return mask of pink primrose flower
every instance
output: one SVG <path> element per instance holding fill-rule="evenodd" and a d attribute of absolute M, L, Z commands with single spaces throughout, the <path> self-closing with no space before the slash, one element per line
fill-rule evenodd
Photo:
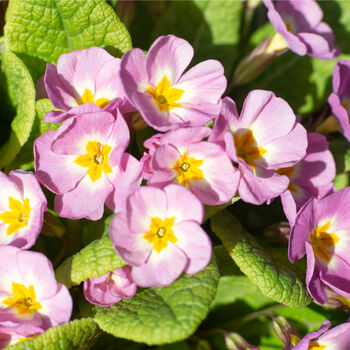
<path fill-rule="evenodd" d="M 335 327 L 330 330 L 328 330 L 331 325 L 329 321 L 325 321 L 318 330 L 315 331 L 308 334 L 304 337 L 294 346 L 286 346 L 283 350 L 346 350 L 350 349 L 350 339 L 349 335 L 350 329 L 350 323 L 344 323 L 339 325 Z"/>
<path fill-rule="evenodd" d="M 132 49 L 122 57 L 121 64 L 120 77 L 127 96 L 132 105 L 139 111 L 146 122 L 156 130 L 165 131 L 181 126 L 199 126 L 204 125 L 217 116 L 220 110 L 220 99 L 225 90 L 227 83 L 221 63 L 215 60 L 208 60 L 200 63 L 184 73 L 193 56 L 193 47 L 186 41 L 171 35 L 159 37 L 151 46 L 146 57 L 141 49 Z"/>
<path fill-rule="evenodd" d="M 194 193 L 203 204 L 214 205 L 226 203 L 230 201 L 236 193 L 240 176 L 239 171 L 233 166 L 231 161 L 224 150 L 219 146 L 211 142 L 203 141 L 211 133 L 211 129 L 206 127 L 195 127 L 193 128 L 181 128 L 169 132 L 162 137 L 159 145 L 154 152 L 151 161 L 151 168 L 152 174 L 147 183 L 159 187 L 163 187 L 171 183 L 175 183 L 184 186 Z"/>
<path fill-rule="evenodd" d="M 211 242 L 204 230 L 200 227 L 204 212 L 203 205 L 191 192 L 182 186 L 172 184 L 161 189 L 150 186 L 141 187 L 128 198 L 125 212 L 119 213 L 113 218 L 110 228 L 110 236 L 116 250 L 123 260 L 132 266 L 131 277 L 139 287 L 167 286 L 173 282 L 184 272 L 194 274 L 205 268 L 211 259 Z"/>
<path fill-rule="evenodd" d="M 296 218 L 295 224 L 291 232 L 289 243 L 289 259 L 293 262 L 298 259 L 301 259 L 306 253 L 307 261 L 306 283 L 309 293 L 318 303 L 323 304 L 328 300 L 327 286 L 339 294 L 350 299 L 350 261 L 349 257 L 350 239 L 350 187 L 346 187 L 322 199 L 311 198 L 300 210 Z"/>
<path fill-rule="evenodd" d="M 43 185 L 56 194 L 55 201 L 55 210 L 60 216 L 73 219 L 84 218 L 96 221 L 102 217 L 105 203 L 110 210 L 119 211 L 125 203 L 127 196 L 139 186 L 141 181 L 141 168 L 139 162 L 132 156 L 124 152 L 129 142 L 129 130 L 119 110 L 116 118 L 110 113 L 102 111 L 96 106 L 90 104 L 90 113 L 66 120 L 57 131 L 49 131 L 39 137 L 34 143 L 34 153 L 36 173 L 38 178 Z"/>
<path fill-rule="evenodd" d="M 100 277 L 86 280 L 83 285 L 84 295 L 87 301 L 92 304 L 104 307 L 107 307 L 117 303 L 123 299 L 128 299 L 134 296 L 137 290 L 137 286 L 132 279 L 130 274 L 131 270 L 131 266 L 124 266 L 119 268 Z"/>
<path fill-rule="evenodd" d="M 234 102 L 228 97 L 223 99 L 221 112 L 214 125 L 209 141 L 214 142 L 223 147 L 229 156 L 237 165 L 241 173 L 241 177 L 238 187 L 239 194 L 243 201 L 254 204 L 259 205 L 278 196 L 288 188 L 289 180 L 287 176 L 276 173 L 275 169 L 293 166 L 306 155 L 307 141 L 306 131 L 300 124 L 296 122 L 296 118 L 290 106 L 282 99 L 275 96 L 272 92 L 261 90 L 255 90 L 250 92 L 244 102 L 241 115 L 239 116 Z"/>
<path fill-rule="evenodd" d="M 328 102 L 331 107 L 333 115 L 337 119 L 340 128 L 340 132 L 350 141 L 350 123 L 349 119 L 350 111 L 350 61 L 346 60 L 341 60 L 336 63 L 334 68 L 333 75 L 333 91 L 329 97 Z"/>
<path fill-rule="evenodd" d="M 9 177 L 0 171 L 1 194 L 0 201 L 0 245 L 12 245 L 23 249 L 27 249 L 33 246 L 42 228 L 44 212 L 47 210 L 47 201 L 34 174 L 21 170 L 10 171 Z"/>
<path fill-rule="evenodd" d="M 148 153 L 145 152 L 140 160 L 140 162 L 142 166 L 143 178 L 147 180 L 149 180 L 153 173 L 153 171 L 151 167 L 151 160 L 156 150 L 160 144 L 160 141 L 164 134 L 159 133 L 154 135 L 150 138 L 144 141 L 143 146 L 148 149 Z"/>
<path fill-rule="evenodd" d="M 30 326 L 44 330 L 62 323 L 68 322 L 71 316 L 72 308 L 72 299 L 66 287 L 56 282 L 53 269 L 50 261 L 42 254 L 37 252 L 20 250 L 19 248 L 10 246 L 0 246 L 0 315 L 1 327 L 5 327 Z"/>
<path fill-rule="evenodd" d="M 297 212 L 311 197 L 319 198 L 334 192 L 334 186 L 332 182 L 335 176 L 336 172 L 334 159 L 332 154 L 328 149 L 328 143 L 326 139 L 323 135 L 315 133 L 311 133 L 307 135 L 308 137 L 308 146 L 306 152 L 306 156 L 294 166 L 286 168 L 282 168 L 277 171 L 279 174 L 289 176 L 290 182 L 287 190 L 281 194 L 281 198 L 284 211 L 288 219 L 289 223 L 293 226 Z"/>
<path fill-rule="evenodd" d="M 27 339 L 35 338 L 38 335 L 45 331 L 39 327 L 28 324 L 21 325 L 17 324 L 12 327 L 0 325 L 0 349 L 6 348 L 6 347 L 11 345 L 16 344 Z"/>
<path fill-rule="evenodd" d="M 47 113 L 44 119 L 47 122 L 58 123 L 71 117 L 85 112 L 83 105 L 89 103 L 93 103 L 101 108 L 111 112 L 118 106 L 123 113 L 134 111 L 127 99 L 119 77 L 120 63 L 120 59 L 111 56 L 108 52 L 101 48 L 97 47 L 92 47 L 84 50 L 77 50 L 61 55 L 57 62 L 57 67 L 48 63 L 44 79 L 45 86 L 48 96 L 54 106 L 61 111 L 51 111 Z"/>
<path fill-rule="evenodd" d="M 321 21 L 323 16 L 322 10 L 315 0 L 263 0 L 268 10 L 268 17 L 277 32 L 282 36 L 281 40 L 285 40 L 286 44 L 290 50 L 301 56 L 308 55 L 315 58 L 327 60 L 332 59 L 338 56 L 340 52 L 339 48 L 334 45 L 334 36 L 331 28 L 326 23 Z"/>

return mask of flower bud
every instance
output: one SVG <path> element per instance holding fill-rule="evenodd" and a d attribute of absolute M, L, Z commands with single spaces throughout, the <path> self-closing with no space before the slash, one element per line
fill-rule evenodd
<path fill-rule="evenodd" d="M 258 350 L 258 348 L 250 344 L 241 336 L 237 333 L 231 333 L 227 332 L 224 336 L 225 339 L 225 343 L 228 350 Z"/>

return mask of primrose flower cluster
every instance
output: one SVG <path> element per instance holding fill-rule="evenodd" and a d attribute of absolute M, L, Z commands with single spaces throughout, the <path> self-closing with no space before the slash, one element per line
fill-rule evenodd
<path fill-rule="evenodd" d="M 0 201 L 0 348 L 24 338 L 34 337 L 51 327 L 69 321 L 72 311 L 72 299 L 66 287 L 56 281 L 51 263 L 43 254 L 26 250 L 33 246 L 42 228 L 47 202 L 39 183 L 54 194 L 54 209 L 62 218 L 97 220 L 103 218 L 105 206 L 115 213 L 110 226 L 109 234 L 116 253 L 128 264 L 102 276 L 86 280 L 83 287 L 84 296 L 92 304 L 106 307 L 134 296 L 138 287 L 168 286 L 184 273 L 194 274 L 204 269 L 212 258 L 212 242 L 202 226 L 206 206 L 229 205 L 237 194 L 245 202 L 255 205 L 268 204 L 279 196 L 290 225 L 289 257 L 292 262 L 307 255 L 306 285 L 310 294 L 321 305 L 328 301 L 328 290 L 350 299 L 350 259 L 347 253 L 350 240 L 350 187 L 336 192 L 332 182 L 335 176 L 335 164 L 324 135 L 307 132 L 287 102 L 270 91 L 254 90 L 247 95 L 240 113 L 232 99 L 224 95 L 227 85 L 222 64 L 215 60 L 207 60 L 187 69 L 194 54 L 192 46 L 185 40 L 172 35 L 158 37 L 146 54 L 139 48 L 132 49 L 120 59 L 97 47 L 74 51 L 60 56 L 56 66 L 48 63 L 44 80 L 47 95 L 56 109 L 47 113 L 44 120 L 51 123 L 61 123 L 57 130 L 47 131 L 34 141 L 35 174 L 20 170 L 0 175 L 2 194 Z M 295 1 L 264 1 L 271 21 L 290 48 L 298 54 L 329 60 L 338 54 L 330 28 L 323 21 L 319 8 L 310 0 L 298 10 Z M 349 139 L 349 62 L 339 61 L 335 69 L 332 94 L 329 103 L 344 135 Z M 293 349 L 315 349 L 345 341 L 348 324 L 336 327 L 327 333 L 328 323 L 319 330 L 299 340 Z M 138 158 L 128 153 L 135 115 L 151 128 L 153 135 L 143 143 L 145 152 Z M 299 21 L 303 14 L 307 21 Z"/>

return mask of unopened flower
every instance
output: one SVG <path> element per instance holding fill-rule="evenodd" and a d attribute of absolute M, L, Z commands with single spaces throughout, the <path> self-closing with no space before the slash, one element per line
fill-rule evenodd
<path fill-rule="evenodd" d="M 78 115 L 85 112 L 83 105 L 87 103 L 92 103 L 108 111 L 112 111 L 116 105 L 123 109 L 123 112 L 129 112 L 133 110 L 127 101 L 119 76 L 120 64 L 120 59 L 111 56 L 108 52 L 101 48 L 97 47 L 93 47 L 83 50 L 77 50 L 61 55 L 57 62 L 57 67 L 48 63 L 44 79 L 47 93 L 53 105 L 61 111 L 51 111 L 47 113 L 44 119 L 46 122 L 58 123 L 72 116 Z"/>
<path fill-rule="evenodd" d="M 328 300 L 327 286 L 341 295 L 350 298 L 350 270 L 349 247 L 350 242 L 349 238 L 350 232 L 350 186 L 336 192 L 322 199 L 311 198 L 300 210 L 296 218 L 295 224 L 292 230 L 289 243 L 289 259 L 293 262 L 298 259 L 301 259 L 306 253 L 307 259 L 307 263 L 306 282 L 309 293 L 318 303 L 323 304 Z"/>
<path fill-rule="evenodd" d="M 150 184 L 159 187 L 163 187 L 168 184 L 173 183 L 179 184 L 186 187 L 197 196 L 197 197 L 203 204 L 212 205 L 216 205 L 226 203 L 230 201 L 236 193 L 240 175 L 239 171 L 233 166 L 231 161 L 224 150 L 219 145 L 202 140 L 210 135 L 211 129 L 206 127 L 197 127 L 195 128 L 181 128 L 169 132 L 162 137 L 159 145 L 153 154 L 151 164 L 152 174 L 148 182 Z"/>
<path fill-rule="evenodd" d="M 110 228 L 110 236 L 117 252 L 126 262 L 132 266 L 131 275 L 136 284 L 142 287 L 165 286 L 173 282 L 184 272 L 191 274 L 196 273 L 205 268 L 211 257 L 211 242 L 204 230 L 200 227 L 204 212 L 203 205 L 190 191 L 181 186 L 172 184 L 161 189 L 150 186 L 141 187 L 128 198 L 125 212 L 119 213 L 113 218 Z"/>
<path fill-rule="evenodd" d="M 287 190 L 281 194 L 281 198 L 284 211 L 291 225 L 293 225 L 298 210 L 312 197 L 322 197 L 334 191 L 334 186 L 332 182 L 335 176 L 336 172 L 334 159 L 331 153 L 328 149 L 328 143 L 326 139 L 323 135 L 311 132 L 308 136 L 308 145 L 305 157 L 295 165 L 291 167 L 279 169 L 277 172 L 281 175 L 285 175 L 289 177 L 290 183 Z"/>
<path fill-rule="evenodd" d="M 221 112 L 215 124 L 209 140 L 218 144 L 224 148 L 231 159 L 237 164 L 241 174 L 238 190 L 239 194 L 243 201 L 259 205 L 278 196 L 288 188 L 289 180 L 287 176 L 277 174 L 274 169 L 292 166 L 305 156 L 307 144 L 306 130 L 300 124 L 296 122 L 296 118 L 290 106 L 282 99 L 275 96 L 272 92 L 261 90 L 255 90 L 250 92 L 244 102 L 241 115 L 239 116 L 234 102 L 228 97 L 223 99 Z"/>
<path fill-rule="evenodd" d="M 124 266 L 99 277 L 97 277 L 84 281 L 84 295 L 87 301 L 92 304 L 104 307 L 107 307 L 117 303 L 121 300 L 133 297 L 136 292 L 137 287 L 130 275 L 130 266 Z"/>
<path fill-rule="evenodd" d="M 295 346 L 286 346 L 283 350 L 348 350 L 350 347 L 350 339 L 349 335 L 350 327 L 350 323 L 341 324 L 335 327 L 330 330 L 328 330 L 331 325 L 329 321 L 325 321 L 318 330 L 315 331 L 308 334 L 299 341 L 295 344 L 291 344 Z"/>
<path fill-rule="evenodd" d="M 215 60 L 208 60 L 200 63 L 184 73 L 193 56 L 193 47 L 186 41 L 171 35 L 159 37 L 151 46 L 146 57 L 141 49 L 132 49 L 122 57 L 120 75 L 127 97 L 149 125 L 157 130 L 166 131 L 180 126 L 197 126 L 204 125 L 217 116 L 220 110 L 220 99 L 225 90 L 227 84 L 222 64 Z"/>
<path fill-rule="evenodd" d="M 12 246 L 0 246 L 0 318 L 2 327 L 12 327 L 15 325 L 30 325 L 34 327 L 39 327 L 44 330 L 50 327 L 69 321 L 72 310 L 72 299 L 66 287 L 56 282 L 53 269 L 50 261 L 41 253 L 30 251 L 24 251 Z"/>
<path fill-rule="evenodd" d="M 148 149 L 148 153 L 145 152 L 141 159 L 140 158 L 140 162 L 142 166 L 143 178 L 147 180 L 152 176 L 153 172 L 152 168 L 151 167 L 151 160 L 157 148 L 159 147 L 161 139 L 164 135 L 159 133 L 154 135 L 150 138 L 144 141 L 143 146 Z"/>
<path fill-rule="evenodd" d="M 331 28 L 324 22 L 322 22 L 323 13 L 316 1 L 312 0 L 263 0 L 268 10 L 268 17 L 275 29 L 285 42 L 285 46 L 300 56 L 308 55 L 315 58 L 328 60 L 337 57 L 340 52 L 339 48 L 334 45 L 334 36 Z"/>
<path fill-rule="evenodd" d="M 350 123 L 349 119 L 350 111 L 350 61 L 346 60 L 339 60 L 335 66 L 333 73 L 333 91 L 329 97 L 328 102 L 330 105 L 334 116 L 338 122 L 340 128 L 340 132 L 350 141 Z"/>
<path fill-rule="evenodd" d="M 116 118 L 109 112 L 95 110 L 90 113 L 66 120 L 57 131 L 49 131 L 39 137 L 34 143 L 34 152 L 36 173 L 41 183 L 53 192 L 57 194 L 55 198 L 55 210 L 61 216 L 73 219 L 86 218 L 96 221 L 102 217 L 105 203 L 112 210 L 120 210 L 123 206 L 128 195 L 138 187 L 140 183 L 141 168 L 139 162 L 132 156 L 124 152 L 129 142 L 129 134 L 128 127 L 119 111 Z"/>
<path fill-rule="evenodd" d="M 1 194 L 0 207 L 0 244 L 12 245 L 23 249 L 27 249 L 33 246 L 41 230 L 43 223 L 43 217 L 44 213 L 47 209 L 47 201 L 34 174 L 21 170 L 10 171 L 9 177 L 0 171 Z"/>

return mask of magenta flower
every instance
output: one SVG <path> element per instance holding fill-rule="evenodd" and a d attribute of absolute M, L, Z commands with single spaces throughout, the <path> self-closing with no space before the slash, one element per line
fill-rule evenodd
<path fill-rule="evenodd" d="M 215 124 L 209 140 L 218 144 L 224 148 L 229 156 L 238 166 L 241 173 L 241 177 L 238 187 L 239 194 L 243 201 L 258 205 L 279 195 L 286 190 L 289 184 L 289 177 L 275 173 L 275 169 L 289 167 L 294 165 L 305 156 L 307 144 L 306 130 L 296 121 L 296 117 L 288 104 L 283 100 L 275 96 L 271 91 L 255 90 L 250 92 L 244 102 L 241 114 L 239 117 L 234 101 L 227 97 L 223 99 L 221 112 Z"/>
<path fill-rule="evenodd" d="M 31 251 L 24 251 L 12 246 L 0 246 L 0 318 L 2 327 L 14 327 L 18 325 L 28 325 L 46 330 L 48 328 L 69 321 L 72 310 L 72 299 L 66 287 L 56 282 L 53 269 L 51 263 L 43 254 Z"/>
<path fill-rule="evenodd" d="M 128 299 L 134 296 L 137 290 L 137 286 L 132 279 L 130 274 L 131 266 L 124 266 L 106 274 L 105 275 L 84 281 L 83 289 L 85 298 L 89 303 L 103 307 L 107 307 L 117 303 L 123 299 Z"/>
<path fill-rule="evenodd" d="M 319 200 L 314 198 L 308 201 L 301 209 L 296 218 L 295 224 L 291 232 L 289 243 L 289 259 L 293 262 L 298 259 L 301 259 L 306 253 L 307 259 L 307 265 L 306 282 L 309 293 L 318 303 L 323 304 L 328 300 L 327 286 L 339 294 L 348 298 L 350 297 L 350 265 L 349 252 L 350 242 L 349 238 L 350 232 L 350 186 Z"/>
<path fill-rule="evenodd" d="M 327 60 L 332 59 L 338 56 L 340 52 L 339 48 L 334 45 L 334 36 L 331 28 L 325 22 L 321 22 L 323 15 L 322 11 L 316 1 L 312 0 L 278 0 L 274 1 L 270 0 L 263 0 L 268 10 L 268 17 L 277 32 L 282 36 L 281 40 L 285 40 L 287 47 L 300 56 L 308 55 L 315 58 Z"/>
<path fill-rule="evenodd" d="M 193 56 L 193 49 L 188 42 L 172 35 L 159 37 L 151 46 L 146 57 L 141 49 L 132 49 L 122 57 L 120 75 L 127 97 L 133 105 L 141 114 L 147 123 L 157 130 L 166 131 L 180 126 L 199 126 L 204 125 L 217 116 L 220 110 L 220 99 L 225 90 L 227 83 L 221 63 L 215 60 L 208 60 L 198 64 L 183 74 Z"/>
<path fill-rule="evenodd" d="M 229 202 L 233 197 L 237 190 L 240 174 L 233 166 L 231 161 L 224 150 L 219 146 L 210 142 L 202 141 L 211 134 L 211 129 L 206 127 L 198 127 L 194 128 L 181 128 L 169 132 L 162 137 L 159 145 L 154 152 L 151 162 L 152 175 L 147 183 L 159 187 L 163 187 L 171 183 L 179 184 L 186 187 L 197 196 L 197 197 L 203 204 L 216 205 Z"/>
<path fill-rule="evenodd" d="M 349 120 L 350 110 L 350 61 L 346 60 L 339 60 L 335 66 L 333 74 L 333 91 L 329 97 L 328 100 L 329 105 L 331 106 L 332 112 L 339 124 L 340 131 L 350 142 L 350 124 Z"/>
<path fill-rule="evenodd" d="M 102 109 L 112 112 L 117 105 L 124 112 L 133 111 L 126 98 L 124 90 L 121 84 L 119 76 L 120 64 L 120 59 L 115 58 L 102 48 L 96 47 L 92 47 L 85 50 L 77 50 L 61 55 L 57 62 L 57 67 L 48 63 L 44 79 L 46 89 L 48 96 L 52 103 L 59 111 L 51 111 L 47 113 L 44 119 L 47 122 L 58 123 L 72 116 L 80 114 L 85 112 L 83 105 L 87 103 L 94 103 Z"/>
<path fill-rule="evenodd" d="M 125 203 L 127 196 L 140 185 L 141 168 L 139 162 L 132 156 L 124 152 L 129 142 L 129 134 L 128 127 L 119 111 L 116 118 L 111 113 L 100 111 L 98 107 L 91 104 L 91 113 L 82 115 L 78 118 L 72 118 L 64 122 L 57 131 L 49 131 L 39 137 L 34 143 L 34 153 L 36 172 L 38 178 L 43 185 L 56 194 L 55 201 L 55 210 L 61 216 L 73 219 L 84 218 L 96 221 L 102 217 L 105 203 L 111 210 L 119 211 Z"/>
<path fill-rule="evenodd" d="M 294 166 L 277 170 L 279 174 L 289 176 L 290 182 L 287 190 L 281 194 L 281 198 L 284 211 L 292 227 L 298 210 L 312 197 L 320 198 L 334 191 L 334 186 L 332 182 L 335 176 L 336 172 L 334 159 L 332 154 L 328 149 L 328 143 L 326 139 L 323 135 L 315 133 L 311 133 L 307 135 L 308 137 L 308 146 L 306 152 L 306 156 Z"/>
<path fill-rule="evenodd" d="M 286 350 L 348 350 L 350 347 L 350 339 L 349 335 L 350 327 L 350 323 L 341 324 L 335 327 L 328 331 L 330 325 L 330 321 L 325 321 L 318 330 L 315 331 L 308 334 L 303 338 L 294 346 L 287 346 L 283 349 Z"/>
<path fill-rule="evenodd" d="M 0 244 L 8 245 L 12 245 L 23 249 L 27 249 L 33 246 L 42 228 L 44 212 L 47 210 L 47 201 L 34 174 L 22 170 L 10 171 L 9 177 L 0 171 L 1 194 L 0 201 Z"/>
<path fill-rule="evenodd" d="M 110 228 L 110 236 L 117 252 L 126 262 L 132 266 L 131 277 L 137 285 L 142 287 L 165 286 L 175 281 L 183 271 L 190 274 L 194 274 L 205 268 L 211 257 L 211 242 L 209 238 L 200 226 L 204 212 L 203 205 L 190 191 L 181 186 L 172 184 L 161 189 L 149 186 L 140 188 L 128 198 L 125 212 L 119 213 L 113 218 Z"/>

